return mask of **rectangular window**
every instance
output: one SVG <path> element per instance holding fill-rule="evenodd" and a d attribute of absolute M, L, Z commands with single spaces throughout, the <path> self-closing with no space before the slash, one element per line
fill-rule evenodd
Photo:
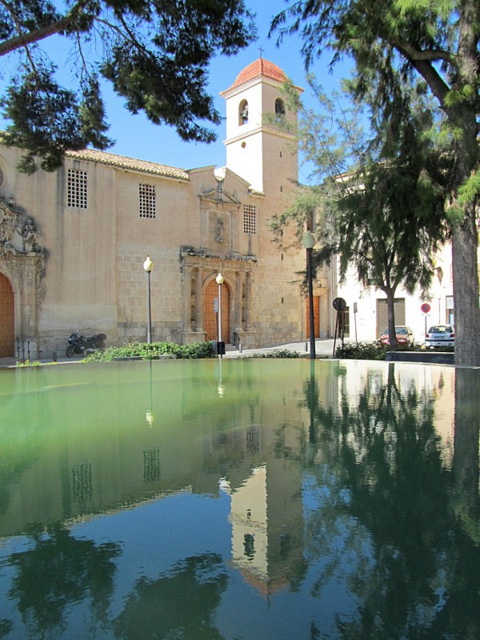
<path fill-rule="evenodd" d="M 76 169 L 67 169 L 67 206 L 70 207 L 85 209 L 87 208 L 87 172 Z"/>
<path fill-rule="evenodd" d="M 250 235 L 256 235 L 256 205 L 244 205 L 243 210 L 244 233 Z"/>
<path fill-rule="evenodd" d="M 156 199 L 155 186 L 146 184 L 139 184 L 139 214 L 141 218 L 156 218 Z"/>

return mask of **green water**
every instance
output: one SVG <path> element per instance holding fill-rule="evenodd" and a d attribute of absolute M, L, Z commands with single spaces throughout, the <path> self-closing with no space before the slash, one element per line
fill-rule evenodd
<path fill-rule="evenodd" d="M 123 362 L 104 365 L 64 365 L 0 371 L 0 638 L 110 638 L 183 640 L 480 639 L 480 582 L 479 437 L 480 371 L 433 366 L 330 361 L 242 360 Z"/>

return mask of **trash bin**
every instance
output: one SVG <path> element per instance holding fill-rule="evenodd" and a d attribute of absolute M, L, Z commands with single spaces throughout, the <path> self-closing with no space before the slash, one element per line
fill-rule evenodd
<path fill-rule="evenodd" d="M 225 342 L 223 341 L 217 341 L 213 340 L 212 343 L 213 349 L 215 354 L 220 355 L 224 355 L 225 353 Z"/>

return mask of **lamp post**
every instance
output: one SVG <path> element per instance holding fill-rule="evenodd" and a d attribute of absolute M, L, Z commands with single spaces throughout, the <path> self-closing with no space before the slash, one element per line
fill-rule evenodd
<path fill-rule="evenodd" d="M 152 333 L 151 310 L 151 298 L 150 275 L 153 268 L 153 263 L 149 255 L 143 263 L 143 267 L 147 275 L 148 300 L 148 320 L 147 339 L 147 343 L 152 343 L 151 337 Z"/>
<path fill-rule="evenodd" d="M 218 339 L 217 352 L 220 358 L 224 351 L 222 340 L 222 315 L 221 292 L 221 287 L 224 281 L 224 279 L 220 272 L 217 274 L 216 280 L 218 287 Z"/>
<path fill-rule="evenodd" d="M 302 242 L 307 254 L 307 278 L 308 286 L 309 308 L 309 322 L 310 344 L 310 359 L 316 359 L 315 336 L 314 309 L 313 298 L 313 284 L 312 261 L 312 252 L 315 241 L 313 234 L 309 231 L 304 234 Z"/>

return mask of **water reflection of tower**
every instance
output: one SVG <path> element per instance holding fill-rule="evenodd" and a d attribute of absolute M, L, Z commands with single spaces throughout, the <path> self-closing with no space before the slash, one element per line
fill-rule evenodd
<path fill-rule="evenodd" d="M 303 519 L 301 481 L 302 476 L 300 467 L 296 462 L 270 453 L 263 465 L 253 468 L 249 476 L 237 487 L 223 485 L 231 497 L 230 519 L 232 524 L 232 561 L 234 566 L 240 570 L 246 581 L 267 596 L 285 586 L 298 572 L 303 563 Z M 262 433 L 263 451 L 273 452 L 273 438 L 279 436 L 264 429 Z M 246 439 L 251 438 L 250 430 L 255 427 L 250 427 L 246 434 Z M 272 440 L 266 444 L 265 438 Z"/>

